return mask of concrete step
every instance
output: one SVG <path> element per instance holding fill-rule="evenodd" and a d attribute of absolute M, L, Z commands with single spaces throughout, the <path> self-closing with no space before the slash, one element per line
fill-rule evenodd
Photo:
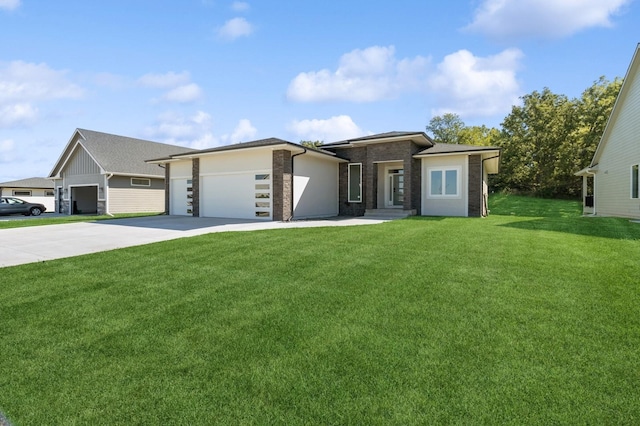
<path fill-rule="evenodd" d="M 386 208 L 388 209 L 366 209 L 364 217 L 373 218 L 393 219 L 404 218 L 410 216 L 416 215 L 416 210 L 412 210 L 394 209 Z"/>

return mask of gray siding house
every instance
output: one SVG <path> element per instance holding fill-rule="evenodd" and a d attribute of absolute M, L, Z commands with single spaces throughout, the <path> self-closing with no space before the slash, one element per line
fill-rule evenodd
<path fill-rule="evenodd" d="M 638 136 L 640 132 L 640 44 L 638 44 L 600 141 L 590 165 L 575 174 L 583 177 L 583 212 L 588 215 L 611 216 L 640 219 L 640 140 Z"/>
<path fill-rule="evenodd" d="M 165 193 L 164 170 L 156 165 L 145 163 L 146 159 L 191 151 L 188 148 L 77 128 L 50 173 L 48 178 L 53 180 L 55 189 L 55 211 L 65 214 L 105 214 L 147 212 L 163 212 L 165 208 Z"/>

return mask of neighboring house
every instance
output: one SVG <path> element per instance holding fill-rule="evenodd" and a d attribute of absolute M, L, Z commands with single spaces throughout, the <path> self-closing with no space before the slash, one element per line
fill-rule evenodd
<path fill-rule="evenodd" d="M 187 148 L 82 129 L 76 129 L 49 175 L 54 182 L 55 188 L 56 211 L 65 214 L 105 214 L 147 212 L 163 212 L 165 207 L 164 184 L 164 170 L 154 165 L 146 163 L 145 159 L 191 151 Z"/>
<path fill-rule="evenodd" d="M 634 55 L 598 146 L 590 165 L 575 174 L 583 177 L 583 195 L 584 205 L 583 210 L 585 214 L 596 214 L 600 216 L 614 216 L 640 219 L 640 141 L 639 137 L 640 133 L 640 43 L 636 48 Z"/>
<path fill-rule="evenodd" d="M 46 178 L 38 177 L 33 177 L 24 179 L 0 183 L 0 196 L 13 196 L 24 200 L 30 202 L 43 204 L 46 208 L 47 212 L 51 212 L 55 211 L 54 185 L 52 181 Z"/>
<path fill-rule="evenodd" d="M 322 145 L 318 151 L 294 143 L 274 138 L 167 156 L 147 161 L 165 167 L 166 177 L 166 212 L 173 215 L 278 220 L 285 220 L 346 215 L 360 216 L 387 214 L 390 210 L 408 215 L 485 216 L 487 212 L 487 176 L 498 172 L 500 148 L 478 146 L 436 144 L 423 132 L 391 132 Z"/>

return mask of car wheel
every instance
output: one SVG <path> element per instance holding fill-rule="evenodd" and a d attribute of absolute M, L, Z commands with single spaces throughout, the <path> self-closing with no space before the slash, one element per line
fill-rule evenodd
<path fill-rule="evenodd" d="M 39 216 L 42 212 L 42 210 L 38 207 L 32 207 L 30 210 L 30 214 L 33 216 Z"/>

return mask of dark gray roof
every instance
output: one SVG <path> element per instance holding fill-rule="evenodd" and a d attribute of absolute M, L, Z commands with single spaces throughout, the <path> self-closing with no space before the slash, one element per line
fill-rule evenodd
<path fill-rule="evenodd" d="M 54 182 L 50 179 L 39 177 L 32 177 L 23 179 L 11 181 L 0 183 L 0 187 L 9 188 L 37 188 L 54 189 Z"/>
<path fill-rule="evenodd" d="M 164 176 L 164 170 L 155 165 L 144 162 L 151 158 L 164 157 L 180 153 L 190 152 L 195 150 L 185 147 L 155 142 L 105 133 L 84 129 L 76 129 L 80 137 L 79 142 L 106 173 L 126 175 Z M 50 176 L 54 176 L 58 174 L 63 164 L 72 153 L 73 146 L 68 145 L 63 155 L 54 168 Z"/>
<path fill-rule="evenodd" d="M 278 138 L 268 138 L 259 140 L 228 145 L 211 148 L 168 156 L 154 159 L 149 159 L 149 161 L 154 161 L 167 160 L 185 155 L 186 156 L 197 155 L 210 153 L 244 149 L 251 148 L 262 147 L 285 144 L 295 148 L 304 149 L 304 146 Z M 309 149 L 309 151 L 316 152 L 336 158 L 334 153 L 321 150 L 323 149 L 313 150 Z"/>
<path fill-rule="evenodd" d="M 413 136 L 420 136 L 424 137 L 428 141 L 433 142 L 426 133 L 413 131 L 414 132 L 402 131 L 392 131 L 356 138 L 350 139 L 324 144 L 321 146 L 326 147 L 330 147 L 336 145 L 342 145 L 349 144 L 355 142 L 368 141 L 372 140 L 394 138 L 405 137 L 409 138 Z"/>
<path fill-rule="evenodd" d="M 470 152 L 485 151 L 490 151 L 501 150 L 497 147 L 486 146 L 470 145 L 457 144 L 437 143 L 433 146 L 425 149 L 415 155 L 431 155 L 435 154 L 458 153 Z"/>

